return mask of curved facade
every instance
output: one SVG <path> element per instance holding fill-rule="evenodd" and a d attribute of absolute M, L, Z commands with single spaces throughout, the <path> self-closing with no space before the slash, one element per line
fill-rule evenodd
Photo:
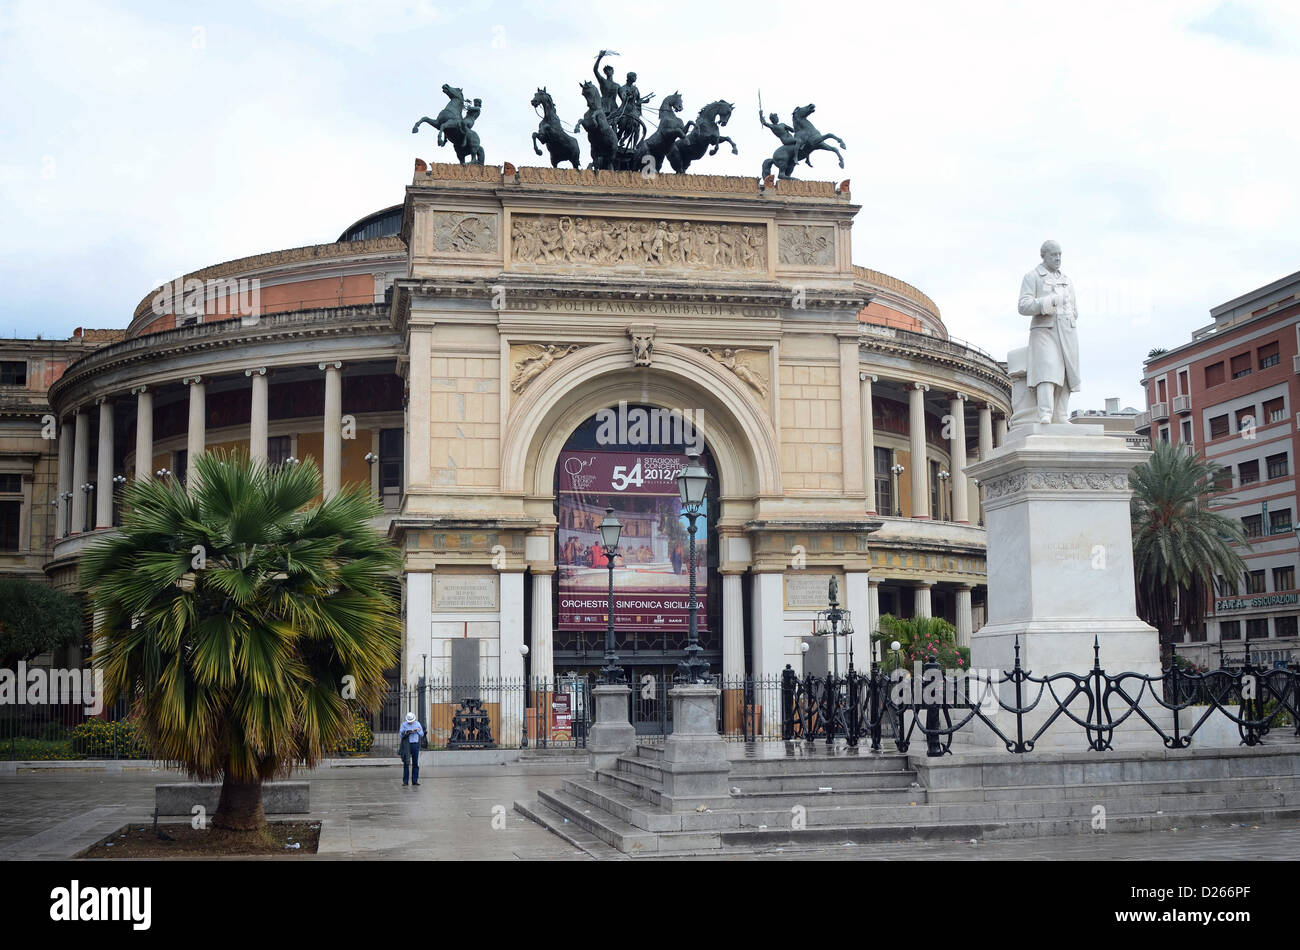
<path fill-rule="evenodd" d="M 931 612 L 954 621 L 963 640 L 981 623 L 986 563 L 978 488 L 962 471 L 1001 439 L 1011 390 L 1004 367 L 979 349 L 951 340 L 935 303 L 910 284 L 851 263 L 852 202 L 846 184 L 790 181 L 760 192 L 751 179 L 460 166 L 420 164 L 402 205 L 371 214 L 344 231 L 339 242 L 257 255 L 198 270 L 144 297 L 121 339 L 76 360 L 48 392 L 59 427 L 57 541 L 45 570 L 59 586 L 73 587 L 79 551 L 115 523 L 114 478 L 183 477 L 190 459 L 205 449 L 242 447 L 272 463 L 311 456 L 321 462 L 327 495 L 348 482 L 368 483 L 384 503 L 384 527 L 405 553 L 406 644 L 401 679 L 448 674 L 468 657 L 484 676 L 546 676 L 601 665 L 604 617 L 584 614 L 568 591 L 601 563 L 591 552 L 590 517 L 601 505 L 564 471 L 623 459 L 621 479 L 640 479 L 621 584 L 667 593 L 683 574 L 675 515 L 662 515 L 668 466 L 697 440 L 714 478 L 699 560 L 707 607 L 702 642 L 714 671 L 768 675 L 822 661 L 819 650 L 800 651 L 833 575 L 856 618 Z M 669 670 L 683 654 L 671 611 L 657 619 L 648 595 L 618 636 L 624 666 Z M 690 423 L 658 443 L 621 429 L 612 440 L 592 436 L 609 413 L 637 412 Z M 873 623 L 859 621 L 852 648 L 865 658 Z"/>

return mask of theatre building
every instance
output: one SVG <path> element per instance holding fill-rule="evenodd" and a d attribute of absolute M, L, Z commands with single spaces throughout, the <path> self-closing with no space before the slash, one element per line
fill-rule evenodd
<path fill-rule="evenodd" d="M 694 448 L 711 477 L 696 543 L 704 655 L 713 673 L 771 675 L 832 662 L 819 645 L 802 652 L 832 576 L 855 619 L 854 656 L 865 662 L 874 618 L 885 612 L 946 616 L 966 643 L 983 618 L 986 556 L 979 493 L 963 467 L 989 453 L 1004 432 L 1011 388 L 1004 366 L 977 348 L 951 340 L 934 302 L 907 282 L 852 264 L 853 202 L 846 182 L 784 181 L 766 191 L 747 178 L 418 164 L 402 203 L 357 222 L 332 243 L 266 253 L 194 271 L 143 298 L 122 338 L 76 359 L 48 392 L 58 428 L 57 536 L 44 569 L 56 585 L 73 588 L 80 552 L 115 525 L 114 478 L 185 477 L 191 458 L 213 448 L 242 449 L 272 464 L 310 457 L 320 461 L 327 496 L 349 483 L 367 484 L 384 506 L 381 527 L 404 552 L 402 683 L 474 668 L 480 677 L 543 677 L 596 670 L 603 662 L 609 571 L 596 528 L 610 506 L 625 526 L 614 573 L 617 650 L 624 667 L 669 678 L 686 645 L 690 542 L 674 479 Z"/>

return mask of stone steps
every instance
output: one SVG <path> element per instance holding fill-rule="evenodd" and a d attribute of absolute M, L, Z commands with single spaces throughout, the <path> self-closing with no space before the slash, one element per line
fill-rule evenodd
<path fill-rule="evenodd" d="M 931 802 L 1008 801 L 1054 801 L 1059 799 L 1096 801 L 1111 798 L 1140 796 L 1174 796 L 1226 792 L 1300 791 L 1300 776 L 1266 776 L 1185 780 L 1184 779 L 1055 785 L 986 786 L 982 788 L 928 789 L 928 797 Z"/>

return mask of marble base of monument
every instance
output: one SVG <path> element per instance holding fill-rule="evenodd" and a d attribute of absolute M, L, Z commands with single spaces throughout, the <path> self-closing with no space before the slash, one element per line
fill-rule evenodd
<path fill-rule="evenodd" d="M 593 770 L 613 769 L 619 756 L 627 754 L 635 748 L 636 740 L 635 729 L 628 720 L 630 688 L 624 685 L 598 685 L 592 689 L 595 711 L 595 720 L 587 735 L 587 747 L 589 754 L 589 768 Z"/>
<path fill-rule="evenodd" d="M 1123 439 L 1104 435 L 1101 426 L 1031 423 L 1011 428 L 1004 443 L 986 459 L 966 468 L 967 475 L 977 478 L 983 491 L 988 543 L 988 622 L 971 637 L 971 666 L 975 669 L 1011 670 L 1018 640 L 1020 666 L 1036 675 L 1064 672 L 1086 674 L 1094 665 L 1094 641 L 1099 641 L 1101 666 L 1109 672 L 1160 673 L 1158 632 L 1136 616 L 1131 537 L 1129 471 L 1150 454 L 1129 448 Z M 1058 721 L 1043 738 L 1047 747 L 1087 748 L 1084 730 L 1074 723 Z M 1037 723 L 1057 707 L 1045 693 Z M 1124 734 L 1157 736 L 1149 728 L 1136 730 L 1130 722 Z M 1086 717 L 1086 707 L 1079 702 L 1069 708 L 1081 718 Z M 1026 683 L 1026 705 L 1038 689 Z M 1002 699 L 1013 701 L 1009 684 Z"/>
<path fill-rule="evenodd" d="M 673 717 L 673 731 L 665 741 L 662 768 L 663 789 L 661 800 L 663 807 L 671 811 L 692 811 L 703 805 L 710 807 L 720 799 L 728 799 L 730 766 L 726 754 L 726 743 L 719 734 L 717 724 L 720 690 L 707 684 L 674 686 L 669 692 Z"/>

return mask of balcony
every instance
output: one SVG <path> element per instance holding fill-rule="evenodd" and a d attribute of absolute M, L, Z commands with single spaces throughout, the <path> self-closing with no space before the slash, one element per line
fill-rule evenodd
<path fill-rule="evenodd" d="M 1300 355 L 1295 355 L 1297 356 L 1293 356 L 1293 372 L 1300 375 Z"/>
<path fill-rule="evenodd" d="M 1155 421 L 1163 421 L 1168 420 L 1169 416 L 1168 406 L 1168 402 L 1156 402 L 1150 408 L 1150 418 Z"/>
<path fill-rule="evenodd" d="M 1136 432 L 1149 432 L 1151 424 L 1151 411 L 1144 411 L 1139 413 L 1134 417 L 1135 423 L 1134 428 Z"/>
<path fill-rule="evenodd" d="M 1192 412 L 1190 395 L 1176 395 L 1173 400 L 1173 409 L 1176 414 L 1189 414 Z"/>

